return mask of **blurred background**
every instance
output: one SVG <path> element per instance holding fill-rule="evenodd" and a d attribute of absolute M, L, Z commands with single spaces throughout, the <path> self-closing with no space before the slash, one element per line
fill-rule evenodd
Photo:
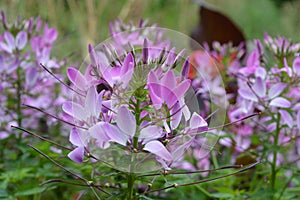
<path fill-rule="evenodd" d="M 78 56 L 85 57 L 88 43 L 97 44 L 109 37 L 109 30 L 108 26 L 110 22 L 118 18 L 127 22 L 130 20 L 135 22 L 141 19 L 149 18 L 151 24 L 156 22 L 159 26 L 172 29 L 189 35 L 191 31 L 199 22 L 199 1 L 193 0 L 88 0 L 84 1 L 76 0 L 46 0 L 42 1 L 34 0 L 1 0 L 0 3 L 1 10 L 4 10 L 7 15 L 8 20 L 11 21 L 17 16 L 28 18 L 32 16 L 40 16 L 49 23 L 51 27 L 57 28 L 59 32 L 59 38 L 56 43 L 53 53 L 59 58 L 63 58 L 67 57 L 69 60 L 78 59 Z M 300 21 L 299 19 L 300 1 L 298 0 L 214 0 L 206 0 L 210 5 L 230 18 L 239 26 L 244 33 L 247 39 L 262 38 L 264 32 L 268 32 L 271 36 L 278 35 L 283 35 L 295 41 L 300 41 Z"/>

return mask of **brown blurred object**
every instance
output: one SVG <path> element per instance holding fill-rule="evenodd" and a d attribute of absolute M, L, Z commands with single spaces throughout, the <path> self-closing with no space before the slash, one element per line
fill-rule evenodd
<path fill-rule="evenodd" d="M 199 15 L 200 21 L 198 25 L 194 29 L 191 34 L 191 37 L 199 43 L 202 44 L 206 41 L 211 49 L 213 41 L 218 41 L 222 44 L 232 42 L 233 46 L 238 46 L 242 42 L 247 42 L 242 32 L 233 21 L 223 14 L 211 8 L 207 5 L 203 3 L 200 4 Z M 193 49 L 196 49 L 195 46 L 191 45 Z M 244 48 L 246 49 L 246 44 Z"/>

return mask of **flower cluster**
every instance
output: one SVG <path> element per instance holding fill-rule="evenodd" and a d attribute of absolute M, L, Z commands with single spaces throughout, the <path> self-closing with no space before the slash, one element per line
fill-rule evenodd
<path fill-rule="evenodd" d="M 293 160 L 298 157 L 297 152 L 299 152 L 298 140 L 300 127 L 299 94 L 297 95 L 300 87 L 299 82 L 299 71 L 300 61 L 298 43 L 294 44 L 282 37 L 271 38 L 269 35 L 265 34 L 265 51 L 270 50 L 265 53 L 262 43 L 258 40 L 254 41 L 255 47 L 246 60 L 246 65 L 238 70 L 234 75 L 238 78 L 237 82 L 238 86 L 237 96 L 235 104 L 230 106 L 228 114 L 229 120 L 235 121 L 243 117 L 256 112 L 262 113 L 260 115 L 239 123 L 233 126 L 228 130 L 229 138 L 222 139 L 221 143 L 226 146 L 234 146 L 236 152 L 239 153 L 252 149 L 263 150 L 259 152 L 261 159 L 266 159 L 273 163 L 274 157 L 281 158 L 277 160 L 277 164 Z M 274 146 L 279 147 L 285 146 L 295 140 L 296 148 L 291 146 L 283 152 L 274 153 L 267 150 L 267 145 L 257 145 L 260 144 L 266 144 L 265 141 L 271 142 Z M 272 66 L 272 59 L 267 57 L 268 53 L 275 59 L 275 64 Z M 253 137 L 260 141 L 253 144 Z"/>
<path fill-rule="evenodd" d="M 153 41 L 142 35 L 138 35 L 144 40 L 138 48 L 142 51 L 133 51 L 122 53 L 112 61 L 106 44 L 94 49 L 90 44 L 89 51 L 90 63 L 83 75 L 79 70 L 70 67 L 67 71 L 68 77 L 73 84 L 76 92 L 72 101 L 65 102 L 62 107 L 65 119 L 75 124 L 70 133 L 70 141 L 76 148 L 68 155 L 73 161 L 81 163 L 86 155 L 93 155 L 93 159 L 106 161 L 120 169 L 122 164 L 120 159 L 127 164 L 122 170 L 136 172 L 141 169 L 143 164 L 153 160 L 166 169 L 170 168 L 175 162 L 179 160 L 196 136 L 208 130 L 208 124 L 197 112 L 191 112 L 187 104 L 186 94 L 191 87 L 191 82 L 188 78 L 189 64 L 188 59 L 183 59 L 184 51 L 177 53 L 175 48 L 169 49 L 169 42 Z M 136 40 L 126 40 L 131 37 L 132 33 L 122 35 L 124 40 L 136 42 Z M 181 73 L 177 73 L 174 69 L 182 66 Z M 105 155 L 114 156 L 113 163 Z M 120 158 L 116 158 L 118 148 L 121 152 Z M 129 156 L 128 161 L 124 161 L 124 154 Z M 117 34 L 113 34 L 113 42 L 116 41 Z M 107 153 L 113 150 L 114 154 Z M 147 170 L 152 167 L 147 165 Z M 135 47 L 140 44 L 134 43 Z"/>
<path fill-rule="evenodd" d="M 10 24 L 7 21 L 4 12 L 1 13 L 2 25 L 4 30 L 0 35 L 0 80 L 1 78 L 0 89 L 1 93 L 0 98 L 0 111 L 1 115 L 0 128 L 1 126 L 0 138 L 5 138 L 11 135 L 10 129 L 10 125 L 13 124 L 24 127 L 45 130 L 51 121 L 43 119 L 40 113 L 33 112 L 32 110 L 23 108 L 21 104 L 27 104 L 46 109 L 53 108 L 57 100 L 58 94 L 54 79 L 44 70 L 40 66 L 41 63 L 57 72 L 59 71 L 59 64 L 50 55 L 53 44 L 57 37 L 57 31 L 42 22 L 40 18 L 32 18 L 22 21 L 19 19 L 16 23 Z"/>

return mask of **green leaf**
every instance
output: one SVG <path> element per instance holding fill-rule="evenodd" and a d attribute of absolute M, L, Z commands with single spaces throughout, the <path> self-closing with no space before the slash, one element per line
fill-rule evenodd
<path fill-rule="evenodd" d="M 15 193 L 15 196 L 25 196 L 37 194 L 42 192 L 46 189 L 43 187 L 38 187 L 34 188 L 27 190 Z"/>
<path fill-rule="evenodd" d="M 0 198 L 7 197 L 9 196 L 8 192 L 4 189 L 0 188 Z"/>
<path fill-rule="evenodd" d="M 140 199 L 149 200 L 155 200 L 151 198 L 144 195 L 140 195 L 139 197 Z"/>
<path fill-rule="evenodd" d="M 210 196 L 215 198 L 226 199 L 234 197 L 234 195 L 227 193 L 212 193 L 214 194 L 210 194 Z"/>

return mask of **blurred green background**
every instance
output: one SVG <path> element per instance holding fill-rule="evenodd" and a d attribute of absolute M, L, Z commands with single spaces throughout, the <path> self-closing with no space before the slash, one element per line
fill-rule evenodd
<path fill-rule="evenodd" d="M 189 35 L 193 28 L 198 22 L 198 6 L 197 1 L 189 0 L 88 0 L 84 1 L 78 0 L 45 0 L 41 1 L 37 0 L 0 0 L 0 8 L 5 11 L 10 22 L 18 16 L 25 18 L 32 16 L 40 16 L 52 26 L 59 30 L 59 38 L 55 44 L 54 54 L 60 58 L 68 57 L 70 61 L 78 59 L 78 56 L 83 57 L 87 54 L 87 43 L 97 44 L 109 37 L 109 31 L 108 26 L 109 22 L 119 18 L 127 22 L 130 20 L 137 21 L 141 18 L 149 18 L 151 23 L 157 23 L 160 27 L 169 28 Z M 273 36 L 278 34 L 283 35 L 296 41 L 300 41 L 300 37 L 299 33 L 300 23 L 299 16 L 300 4 L 300 0 L 206 0 L 206 2 L 212 5 L 218 10 L 227 15 L 242 29 L 245 34 L 247 39 L 262 38 L 264 32 L 268 32 Z"/>

